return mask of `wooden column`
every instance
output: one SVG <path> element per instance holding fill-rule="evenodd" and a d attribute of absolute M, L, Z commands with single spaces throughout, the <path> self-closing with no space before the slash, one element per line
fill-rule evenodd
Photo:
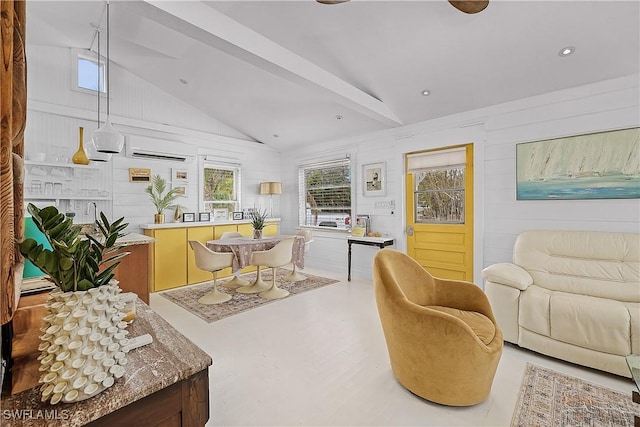
<path fill-rule="evenodd" d="M 0 324 L 5 324 L 11 319 L 16 309 L 19 297 L 22 271 L 22 258 L 14 243 L 23 239 L 23 204 L 24 130 L 26 122 L 26 67 L 25 44 L 26 3 L 22 1 L 2 0 L 0 4 L 0 131 Z"/>

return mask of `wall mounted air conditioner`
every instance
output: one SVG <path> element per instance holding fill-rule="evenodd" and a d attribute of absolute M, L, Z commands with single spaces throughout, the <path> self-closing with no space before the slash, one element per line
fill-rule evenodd
<path fill-rule="evenodd" d="M 179 142 L 137 136 L 133 135 L 127 137 L 126 146 L 126 156 L 131 158 L 155 160 L 164 160 L 180 162 L 192 162 L 196 157 L 196 152 L 197 148 L 195 146 Z"/>

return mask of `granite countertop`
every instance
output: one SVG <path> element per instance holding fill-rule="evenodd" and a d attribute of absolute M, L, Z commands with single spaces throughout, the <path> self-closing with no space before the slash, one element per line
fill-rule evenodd
<path fill-rule="evenodd" d="M 243 220 L 227 220 L 195 222 L 177 222 L 157 224 L 141 224 L 140 227 L 145 230 L 156 229 L 183 228 L 196 227 L 212 226 L 227 225 L 246 224 L 250 224 L 252 221 L 245 219 Z M 279 218 L 268 218 L 264 221 L 269 222 L 279 222 L 282 220 Z"/>
<path fill-rule="evenodd" d="M 43 425 L 72 427 L 81 426 L 189 377 L 209 367 L 213 362 L 210 356 L 177 331 L 147 305 L 138 298 L 136 304 L 137 318 L 127 329 L 130 333 L 129 337 L 136 337 L 148 333 L 154 338 L 151 344 L 133 350 L 128 354 L 125 374 L 111 387 L 91 398 L 77 403 L 51 405 L 40 401 L 40 386 L 2 399 L 0 415 L 1 425 L 9 426 L 39 427 Z"/>
<path fill-rule="evenodd" d="M 143 244 L 147 244 L 151 243 L 155 241 L 155 239 L 151 237 L 136 233 L 130 233 L 117 240 L 116 244 L 123 246 L 129 246 Z"/>

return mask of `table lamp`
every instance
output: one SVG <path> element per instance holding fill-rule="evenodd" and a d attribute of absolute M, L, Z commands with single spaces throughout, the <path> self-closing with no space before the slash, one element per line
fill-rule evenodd
<path fill-rule="evenodd" d="M 282 182 L 262 182 L 260 185 L 260 195 L 270 195 L 270 217 L 274 218 L 273 217 L 273 207 L 272 198 L 274 194 L 282 194 Z"/>

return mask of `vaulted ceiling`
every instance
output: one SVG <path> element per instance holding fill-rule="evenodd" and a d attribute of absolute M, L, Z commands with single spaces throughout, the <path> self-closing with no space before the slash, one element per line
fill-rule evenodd
<path fill-rule="evenodd" d="M 386 1 L 356 0 L 336 5 L 322 5 L 313 0 L 269 1 L 116 1 L 111 3 L 111 61 L 258 141 L 279 150 L 414 123 L 539 94 L 640 72 L 640 1 L 492 1 L 484 11 L 474 15 L 463 14 L 444 0 L 420 1 Z M 28 1 L 27 43 L 95 49 L 94 25 L 105 22 L 105 4 L 100 1 Z M 566 46 L 575 46 L 575 53 L 563 58 L 557 53 Z M 421 95 L 424 89 L 431 91 L 429 96 Z"/>

